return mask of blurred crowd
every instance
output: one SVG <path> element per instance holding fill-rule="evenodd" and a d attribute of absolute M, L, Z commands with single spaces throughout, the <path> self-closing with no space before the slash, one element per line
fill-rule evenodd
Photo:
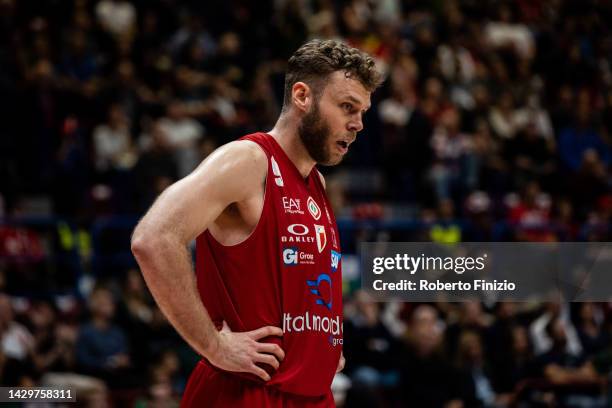
<path fill-rule="evenodd" d="M 610 241 L 612 134 L 612 3 L 604 0 L 431 1 L 419 0 L 281 0 L 252 2 L 240 0 L 0 0 L 0 219 L 0 383 L 5 384 L 73 384 L 101 405 L 109 396 L 147 406 L 175 404 L 195 360 L 153 304 L 129 252 L 129 234 L 135 222 L 162 190 L 188 173 L 216 147 L 250 132 L 270 130 L 281 108 L 285 62 L 294 50 L 309 38 L 339 38 L 372 54 L 388 80 L 374 95 L 361 132 L 345 162 L 335 168 L 324 168 L 330 197 L 340 219 L 343 253 L 355 253 L 361 240 L 430 241 Z M 416 394 L 423 400 L 414 406 L 503 406 L 518 398 L 544 406 L 600 406 L 605 401 L 603 380 L 610 371 L 605 356 L 610 336 L 610 304 L 450 305 L 385 305 L 372 303 L 361 293 L 347 293 L 347 375 L 338 379 L 338 390 L 354 384 L 346 396 L 346 405 L 399 403 Z"/>
<path fill-rule="evenodd" d="M 346 308 L 344 327 L 347 383 L 352 385 L 344 400 L 347 407 L 375 407 L 398 406 L 433 407 L 609 407 L 612 401 L 608 392 L 608 382 L 612 367 L 612 305 L 596 303 L 523 303 L 501 302 L 486 306 L 478 302 L 422 304 L 374 303 L 364 292 L 358 291 Z"/>

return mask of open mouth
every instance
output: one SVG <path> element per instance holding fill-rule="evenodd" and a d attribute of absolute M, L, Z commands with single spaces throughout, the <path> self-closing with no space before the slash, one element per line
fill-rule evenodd
<path fill-rule="evenodd" d="M 348 143 L 345 141 L 339 141 L 337 142 L 343 149 L 347 149 L 348 147 Z"/>

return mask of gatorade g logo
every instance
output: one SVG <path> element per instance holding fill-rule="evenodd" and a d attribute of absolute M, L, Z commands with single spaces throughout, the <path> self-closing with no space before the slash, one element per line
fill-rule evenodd
<path fill-rule="evenodd" d="M 320 254 L 322 252 L 326 245 L 326 234 L 325 227 L 321 225 L 314 224 L 318 250 Z"/>
<path fill-rule="evenodd" d="M 332 306 L 332 283 L 331 279 L 329 275 L 323 273 L 318 276 L 316 280 L 307 280 L 307 285 L 311 288 L 310 292 L 318 297 L 315 302 L 316 304 L 321 305 L 331 310 Z M 327 286 L 328 288 L 328 292 L 327 296 L 323 290 Z M 323 283 L 327 281 L 327 285 Z"/>
<path fill-rule="evenodd" d="M 315 220 L 319 220 L 321 216 L 321 211 L 320 209 L 312 197 L 309 197 L 307 201 L 307 206 L 310 213 L 313 217 Z"/>
<path fill-rule="evenodd" d="M 341 256 L 341 254 L 333 250 L 331 250 L 331 269 L 332 273 L 336 272 L 340 262 Z"/>

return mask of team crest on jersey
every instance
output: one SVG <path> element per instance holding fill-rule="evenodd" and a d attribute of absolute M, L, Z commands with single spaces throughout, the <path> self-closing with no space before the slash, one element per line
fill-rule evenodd
<path fill-rule="evenodd" d="M 317 242 L 317 245 L 319 253 L 321 253 L 325 247 L 327 242 L 326 241 L 326 234 L 325 227 L 321 225 L 315 224 L 314 223 L 315 230 L 315 234 Z"/>
<path fill-rule="evenodd" d="M 273 174 L 275 177 L 275 182 L 277 186 L 282 187 L 284 186 L 284 182 L 281 174 L 280 169 L 276 161 L 272 155 L 271 158 L 271 162 Z"/>
<path fill-rule="evenodd" d="M 321 211 L 320 209 L 312 197 L 309 197 L 307 201 L 307 206 L 310 213 L 313 217 L 315 220 L 319 220 L 321 216 Z"/>

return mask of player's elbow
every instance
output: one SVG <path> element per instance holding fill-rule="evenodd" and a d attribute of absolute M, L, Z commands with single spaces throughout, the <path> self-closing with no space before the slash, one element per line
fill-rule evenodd
<path fill-rule="evenodd" d="M 137 227 L 132 236 L 131 241 L 131 249 L 132 253 L 136 259 L 138 261 L 143 258 L 151 255 L 155 250 L 157 238 L 155 234 L 149 233 Z"/>

